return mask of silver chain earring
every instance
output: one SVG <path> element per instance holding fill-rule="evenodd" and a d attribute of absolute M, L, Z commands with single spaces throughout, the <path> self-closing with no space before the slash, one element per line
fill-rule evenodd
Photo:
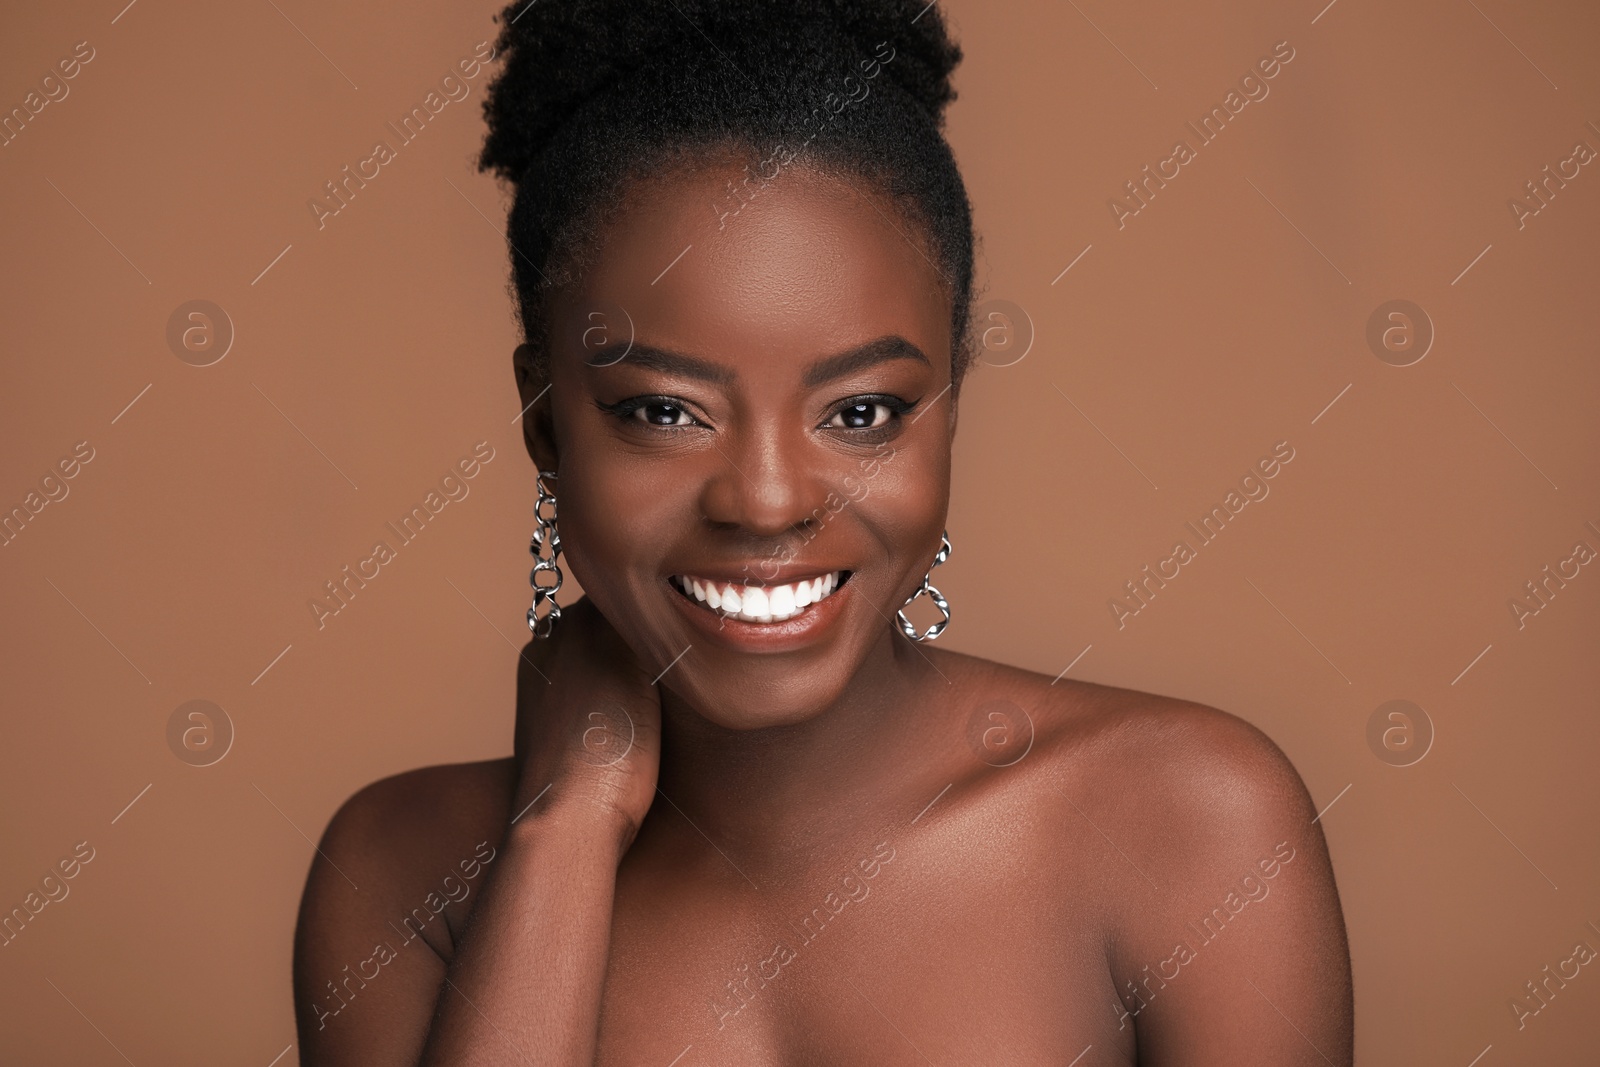
<path fill-rule="evenodd" d="M 528 625 L 533 637 L 542 639 L 550 637 L 562 611 L 555 599 L 564 577 L 558 561 L 562 546 L 556 524 L 556 496 L 547 490 L 546 480 L 556 480 L 556 472 L 540 470 L 537 485 L 538 495 L 535 507 L 536 526 L 531 538 L 529 550 L 535 561 L 528 580 L 532 589 L 532 605 L 527 614 Z M 546 586 L 538 584 L 541 572 L 554 574 L 554 583 Z M 540 615 L 541 604 L 548 609 Z"/>
<path fill-rule="evenodd" d="M 897 613 L 896 618 L 903 633 L 911 640 L 920 641 L 935 639 L 945 630 L 951 620 L 951 611 L 947 600 L 930 582 L 932 570 L 947 560 L 952 549 L 947 532 L 942 537 L 941 546 L 921 584 Z M 933 624 L 924 632 L 919 633 L 916 627 L 907 617 L 904 610 L 925 593 L 944 616 L 941 620 Z"/>

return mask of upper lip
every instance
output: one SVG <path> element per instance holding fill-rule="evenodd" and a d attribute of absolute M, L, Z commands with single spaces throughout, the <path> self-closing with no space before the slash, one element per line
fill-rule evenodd
<path fill-rule="evenodd" d="M 671 572 L 671 576 L 683 576 L 725 584 L 759 587 L 784 585 L 825 576 L 832 573 L 849 574 L 849 568 L 810 564 L 777 566 L 763 562 L 736 568 L 724 566 L 689 567 Z"/>

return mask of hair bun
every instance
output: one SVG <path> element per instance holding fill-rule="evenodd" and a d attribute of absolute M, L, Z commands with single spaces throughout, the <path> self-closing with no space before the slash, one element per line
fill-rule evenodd
<path fill-rule="evenodd" d="M 556 130 L 589 100 L 625 78 L 654 69 L 664 77 L 706 75 L 728 79 L 730 92 L 760 96 L 763 80 L 811 78 L 823 83 L 859 72 L 859 63 L 878 57 L 881 71 L 941 128 L 946 107 L 956 95 L 949 78 L 963 56 L 935 5 L 919 0 L 751 0 L 516 0 L 498 16 L 502 27 L 496 47 L 505 64 L 489 89 L 484 108 L 490 131 L 479 164 L 515 183 Z"/>
<path fill-rule="evenodd" d="M 963 57 L 960 48 L 951 38 L 937 5 L 920 0 L 879 0 L 870 3 L 859 0 L 828 0 L 817 6 L 835 22 L 863 55 L 871 55 L 881 41 L 895 50 L 883 70 L 929 114 L 936 126 L 942 126 L 946 107 L 957 96 L 949 78 Z"/>

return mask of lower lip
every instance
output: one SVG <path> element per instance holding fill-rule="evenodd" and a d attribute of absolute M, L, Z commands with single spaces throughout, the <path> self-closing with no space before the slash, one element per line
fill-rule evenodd
<path fill-rule="evenodd" d="M 669 595 L 692 625 L 712 641 L 744 652 L 783 652 L 796 650 L 814 641 L 845 609 L 844 599 L 850 595 L 855 583 L 854 576 L 821 601 L 814 603 L 792 618 L 772 623 L 756 623 L 722 615 L 685 596 L 670 579 L 665 580 Z"/>

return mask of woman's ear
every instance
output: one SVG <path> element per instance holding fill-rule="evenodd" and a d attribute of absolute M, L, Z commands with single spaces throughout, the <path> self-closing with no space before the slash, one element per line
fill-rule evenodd
<path fill-rule="evenodd" d="M 525 444 L 537 470 L 557 470 L 557 453 L 554 437 L 548 375 L 538 373 L 536 351 L 533 346 L 523 342 L 513 352 L 514 373 L 522 406 L 521 419 Z"/>

